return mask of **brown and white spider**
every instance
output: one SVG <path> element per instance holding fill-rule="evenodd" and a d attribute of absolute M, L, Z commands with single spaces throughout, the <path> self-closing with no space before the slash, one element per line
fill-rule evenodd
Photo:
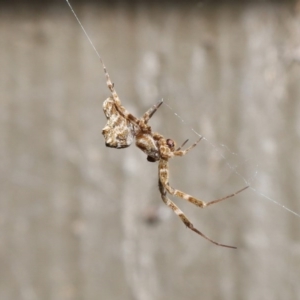
<path fill-rule="evenodd" d="M 187 139 L 180 147 L 176 149 L 175 142 L 171 139 L 166 139 L 161 135 L 152 131 L 148 123 L 150 119 L 164 101 L 161 101 L 152 107 L 139 119 L 134 116 L 123 107 L 119 98 L 114 88 L 114 84 L 111 82 L 110 77 L 102 60 L 101 61 L 105 73 L 107 85 L 112 95 L 103 102 L 103 109 L 108 122 L 102 131 L 105 141 L 106 146 L 119 149 L 130 146 L 135 138 L 136 146 L 139 148 L 147 155 L 147 160 L 151 162 L 158 161 L 159 179 L 159 190 L 163 201 L 168 206 L 177 214 L 185 225 L 193 231 L 205 238 L 216 245 L 235 249 L 236 247 L 218 243 L 209 238 L 198 230 L 193 225 L 181 210 L 167 197 L 167 193 L 181 198 L 201 208 L 204 208 L 211 205 L 232 197 L 245 190 L 248 186 L 236 192 L 225 197 L 208 202 L 196 199 L 192 196 L 170 186 L 169 181 L 169 173 L 168 160 L 176 156 L 183 156 L 196 146 L 201 141 L 202 137 L 192 145 L 184 150 L 181 149 L 188 141 Z"/>
<path fill-rule="evenodd" d="M 183 156 L 198 144 L 202 138 L 186 149 L 182 151 L 182 147 L 189 141 L 187 139 L 180 147 L 176 149 L 175 142 L 171 139 L 166 139 L 160 134 L 152 132 L 151 128 L 147 123 L 164 101 L 161 101 L 152 107 L 139 119 L 134 116 L 123 107 L 108 73 L 102 59 L 85 30 L 68 0 L 66 1 L 93 48 L 98 56 L 103 67 L 106 78 L 106 82 L 108 87 L 111 92 L 111 96 L 104 101 L 103 108 L 107 121 L 107 125 L 103 128 L 102 133 L 105 139 L 106 146 L 119 149 L 130 146 L 135 138 L 137 148 L 138 146 L 147 156 L 147 160 L 151 162 L 159 161 L 159 190 L 163 201 L 168 206 L 177 214 L 185 225 L 193 231 L 216 245 L 229 248 L 237 248 L 235 247 L 218 243 L 209 238 L 198 230 L 193 225 L 180 209 L 167 197 L 167 193 L 181 198 L 201 208 L 211 205 L 232 197 L 243 191 L 250 186 L 247 186 L 225 197 L 214 200 L 209 202 L 205 202 L 197 199 L 190 195 L 171 187 L 169 183 L 169 173 L 168 160 L 176 156 Z"/>

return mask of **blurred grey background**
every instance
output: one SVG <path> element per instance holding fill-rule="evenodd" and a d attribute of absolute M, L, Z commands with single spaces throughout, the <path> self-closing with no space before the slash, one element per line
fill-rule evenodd
<path fill-rule="evenodd" d="M 269 200 L 273 199 L 299 213 L 300 209 L 300 2 L 294 1 L 131 1 L 72 1 L 75 10 L 103 59 L 125 107 L 137 116 L 141 116 L 149 107 L 164 97 L 165 103 L 150 121 L 153 130 L 175 139 L 179 144 L 189 137 L 190 143 L 199 138 L 192 129 L 207 138 L 184 158 L 175 158 L 170 163 L 172 185 L 201 199 L 210 200 L 224 196 L 250 183 L 251 188 L 236 197 L 202 211 L 180 199 L 173 199 L 190 218 L 196 227 L 215 240 L 239 247 L 233 250 L 215 246 L 186 228 L 161 201 L 157 185 L 157 164 L 147 162 L 145 155 L 134 146 L 123 150 L 105 148 L 101 131 L 106 122 L 101 106 L 109 94 L 100 62 L 64 0 L 56 1 L 17 1 L 0 3 L 0 87 L 1 91 L 0 108 L 0 300 L 77 299 L 132 299 L 137 300 L 160 299 L 229 299 L 300 299 L 300 219 Z"/>

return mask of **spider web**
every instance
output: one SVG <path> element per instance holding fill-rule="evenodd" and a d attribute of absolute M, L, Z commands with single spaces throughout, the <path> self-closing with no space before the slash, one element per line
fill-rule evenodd
<path fill-rule="evenodd" d="M 250 159 L 244 159 L 246 160 L 241 159 L 241 156 L 230 149 L 225 144 L 221 144 L 217 145 L 213 143 L 208 139 L 197 131 L 192 127 L 175 111 L 173 109 L 170 105 L 165 102 L 164 101 L 164 105 L 179 119 L 181 123 L 188 127 L 193 133 L 199 137 L 202 137 L 204 141 L 206 141 L 209 145 L 221 159 L 225 161 L 225 164 L 229 170 L 235 174 L 242 179 L 247 186 L 254 192 L 259 195 L 263 198 L 278 206 L 299 218 L 300 218 L 300 214 L 286 206 L 281 203 L 273 198 L 262 192 L 254 187 L 254 183 L 256 178 L 259 173 L 258 164 L 254 163 L 255 167 L 255 170 L 250 177 L 247 177 L 241 173 L 238 169 L 239 165 L 231 163 L 227 156 L 223 153 L 227 153 L 231 156 L 237 157 L 243 161 L 243 163 L 247 163 Z M 97 55 L 102 64 L 102 59 L 99 53 L 93 43 L 82 24 L 76 14 L 68 0 L 66 1 L 80 26 L 89 42 Z"/>

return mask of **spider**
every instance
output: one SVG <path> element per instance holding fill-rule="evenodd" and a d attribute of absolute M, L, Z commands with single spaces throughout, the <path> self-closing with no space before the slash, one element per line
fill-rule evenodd
<path fill-rule="evenodd" d="M 169 159 L 178 156 L 180 157 L 185 155 L 201 141 L 202 137 L 193 144 L 184 150 L 182 148 L 188 141 L 187 139 L 178 149 L 173 139 L 165 139 L 161 134 L 153 132 L 148 122 L 157 110 L 162 105 L 163 100 L 152 106 L 140 119 L 135 117 L 123 107 L 105 66 L 101 58 L 101 60 L 106 78 L 106 83 L 112 95 L 104 101 L 103 106 L 104 113 L 107 119 L 107 123 L 102 131 L 105 141 L 106 146 L 119 149 L 129 147 L 135 139 L 136 146 L 146 154 L 149 162 L 158 162 L 158 184 L 161 197 L 165 204 L 172 209 L 187 227 L 214 244 L 219 246 L 236 249 L 236 247 L 219 243 L 211 239 L 198 230 L 178 207 L 167 196 L 168 193 L 181 198 L 201 208 L 204 208 L 232 197 L 247 189 L 249 185 L 227 196 L 208 202 L 197 199 L 190 195 L 174 188 L 169 183 L 169 168 L 168 163 Z"/>
<path fill-rule="evenodd" d="M 173 210 L 175 214 L 179 216 L 183 223 L 190 229 L 214 244 L 219 246 L 236 249 L 236 247 L 223 244 L 216 242 L 205 235 L 196 228 L 193 225 L 181 210 L 167 197 L 167 193 L 181 198 L 201 208 L 204 208 L 232 197 L 240 193 L 249 187 L 249 185 L 227 196 L 209 202 L 205 202 L 172 187 L 169 183 L 169 173 L 168 160 L 176 156 L 184 156 L 199 143 L 202 137 L 188 148 L 182 150 L 183 146 L 189 141 L 187 139 L 177 150 L 175 143 L 172 139 L 166 139 L 160 134 L 153 132 L 148 122 L 157 110 L 162 105 L 163 100 L 154 105 L 139 119 L 134 116 L 125 109 L 122 105 L 102 59 L 88 35 L 68 0 L 66 0 L 67 3 L 100 60 L 103 67 L 106 79 L 106 83 L 112 95 L 104 101 L 103 106 L 104 113 L 107 119 L 107 123 L 102 131 L 105 141 L 106 146 L 119 149 L 129 147 L 135 139 L 137 147 L 141 149 L 147 156 L 149 162 L 158 162 L 159 177 L 158 184 L 161 197 L 165 204 Z"/>

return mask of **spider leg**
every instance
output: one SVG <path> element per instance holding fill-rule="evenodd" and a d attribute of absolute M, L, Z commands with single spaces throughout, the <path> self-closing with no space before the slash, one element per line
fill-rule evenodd
<path fill-rule="evenodd" d="M 169 194 L 176 196 L 188 201 L 193 204 L 201 208 L 204 208 L 209 206 L 210 205 L 215 204 L 235 196 L 236 195 L 240 193 L 249 187 L 250 186 L 247 186 L 241 189 L 236 192 L 226 196 L 209 202 L 205 202 L 201 200 L 197 199 L 190 195 L 186 193 L 179 190 L 175 189 L 168 184 L 170 183 L 167 183 L 165 187 Z"/>
<path fill-rule="evenodd" d="M 119 98 L 115 89 L 114 90 L 114 85 L 111 80 L 108 72 L 107 71 L 106 67 L 104 63 L 101 58 L 101 61 L 105 75 L 106 79 L 106 83 L 108 87 L 112 94 L 112 95 L 116 102 L 118 102 L 117 104 L 121 105 L 121 102 Z"/>
<path fill-rule="evenodd" d="M 104 63 L 101 58 L 101 61 L 104 71 L 106 79 L 106 82 L 107 86 L 111 92 L 113 100 L 118 111 L 124 118 L 128 119 L 132 122 L 137 125 L 139 120 L 135 117 L 128 111 L 125 108 L 121 103 L 121 101 L 114 87 L 114 84 L 111 80 L 108 72 Z"/>
<path fill-rule="evenodd" d="M 190 140 L 188 139 L 185 141 L 184 141 L 182 145 L 175 150 L 176 151 L 177 151 L 181 150 L 184 145 Z"/>
<path fill-rule="evenodd" d="M 248 187 L 249 189 L 249 185 L 231 194 L 221 198 L 214 200 L 211 201 L 206 203 L 206 207 L 213 204 L 218 203 L 229 198 L 233 197 L 238 194 L 247 189 Z"/>
<path fill-rule="evenodd" d="M 207 202 L 197 199 L 194 197 L 186 193 L 172 187 L 169 183 L 169 177 L 168 162 L 165 160 L 160 160 L 159 165 L 159 174 L 161 182 L 164 187 L 167 191 L 170 194 L 181 198 L 201 208 L 204 208 L 210 205 L 215 204 L 232 197 L 240 193 L 249 187 L 250 186 L 247 186 L 231 194 L 221 198 Z"/>
<path fill-rule="evenodd" d="M 207 204 L 204 201 L 197 199 L 192 196 L 181 191 L 173 188 L 169 185 L 169 174 L 168 161 L 166 160 L 161 159 L 159 162 L 159 174 L 160 182 L 164 188 L 169 193 L 176 196 L 188 201 L 189 202 L 201 208 L 205 208 Z"/>
<path fill-rule="evenodd" d="M 163 98 L 161 101 L 154 105 L 143 115 L 142 119 L 143 119 L 145 123 L 146 125 L 149 120 L 154 114 L 157 110 L 162 104 L 163 102 Z"/>
<path fill-rule="evenodd" d="M 183 143 L 182 146 L 181 146 L 176 150 L 172 153 L 176 156 L 183 156 L 197 145 L 203 138 L 204 137 L 200 137 L 196 142 L 186 149 L 185 150 L 181 150 L 181 148 L 185 145 L 188 140 Z"/>
<path fill-rule="evenodd" d="M 167 196 L 167 192 L 164 186 L 160 180 L 159 181 L 159 188 L 161 195 L 161 197 L 165 204 L 172 209 L 177 216 L 179 216 L 183 223 L 190 229 L 209 241 L 214 244 L 218 246 L 235 249 L 237 248 L 235 246 L 231 246 L 219 243 L 211 239 L 205 235 L 196 228 L 193 225 L 185 215 L 179 208 L 179 207 L 172 202 Z"/>

